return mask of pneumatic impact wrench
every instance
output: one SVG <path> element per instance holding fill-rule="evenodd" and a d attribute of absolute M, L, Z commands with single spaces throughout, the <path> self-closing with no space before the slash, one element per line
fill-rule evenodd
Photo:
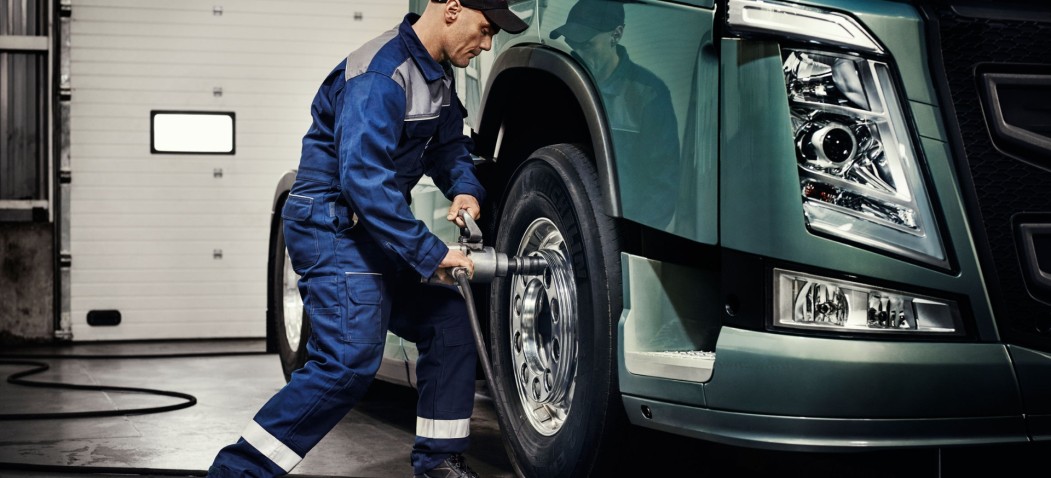
<path fill-rule="evenodd" d="M 539 256 L 509 256 L 483 244 L 481 230 L 466 210 L 460 210 L 460 217 L 466 226 L 460 228 L 461 235 L 457 242 L 446 244 L 451 249 L 460 250 L 472 260 L 474 265 L 474 275 L 468 278 L 468 271 L 463 267 L 454 268 L 451 274 L 456 281 L 465 301 L 478 355 L 481 362 L 487 383 L 491 387 L 495 386 L 491 364 L 481 330 L 480 321 L 475 306 L 470 283 L 489 283 L 498 277 L 505 277 L 517 274 L 526 275 L 542 274 L 548 266 L 547 261 Z"/>
<path fill-rule="evenodd" d="M 483 245 L 482 234 L 480 229 L 466 210 L 461 210 L 459 214 L 465 225 L 460 230 L 461 235 L 457 242 L 445 244 L 451 249 L 458 250 L 468 256 L 474 264 L 474 274 L 468 281 L 475 283 L 490 283 L 497 277 L 504 277 L 517 274 L 530 275 L 541 274 L 548 265 L 544 259 L 538 256 L 511 256 L 498 252 L 492 247 Z M 453 271 L 454 278 L 456 270 Z"/>

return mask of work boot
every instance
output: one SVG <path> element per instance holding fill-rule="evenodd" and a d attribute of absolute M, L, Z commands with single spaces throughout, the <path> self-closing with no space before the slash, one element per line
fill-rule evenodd
<path fill-rule="evenodd" d="M 479 478 L 479 475 L 469 468 L 465 462 L 464 457 L 460 454 L 453 454 L 438 465 L 422 474 L 416 474 L 414 478 Z"/>

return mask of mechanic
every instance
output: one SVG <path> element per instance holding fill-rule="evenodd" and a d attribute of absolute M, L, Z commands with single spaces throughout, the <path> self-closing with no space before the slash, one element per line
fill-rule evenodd
<path fill-rule="evenodd" d="M 312 328 L 308 346 L 309 361 L 257 413 L 237 442 L 222 449 L 209 470 L 209 477 L 285 475 L 343 418 L 364 393 L 380 366 L 387 329 L 417 345 L 417 427 L 411 462 L 416 477 L 476 477 L 461 457 L 467 447 L 475 386 L 476 353 L 463 299 L 454 287 L 422 284 L 420 279 L 434 277 L 452 285 L 451 268 L 465 267 L 473 274 L 473 263 L 459 251 L 452 251 L 413 216 L 409 208 L 410 190 L 426 173 L 452 202 L 447 219 L 460 222 L 457 213 L 462 209 L 478 219 L 484 191 L 474 172 L 469 139 L 463 135 L 464 110 L 453 88 L 451 66 L 463 67 L 483 50 L 490 50 L 492 38 L 499 30 L 520 33 L 528 26 L 508 9 L 506 0 L 431 0 L 422 15 L 408 14 L 399 27 L 384 33 L 352 53 L 325 78 L 311 106 L 313 123 L 305 136 L 296 179 L 282 211 L 289 258 L 300 277 L 299 287 Z"/>

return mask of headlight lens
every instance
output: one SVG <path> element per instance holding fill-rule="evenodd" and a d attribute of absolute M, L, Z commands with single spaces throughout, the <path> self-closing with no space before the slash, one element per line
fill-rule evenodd
<path fill-rule="evenodd" d="M 801 193 L 807 226 L 812 230 L 942 267 L 948 265 L 911 140 L 887 64 L 850 54 L 787 48 L 783 50 L 783 69 L 794 134 Z"/>
<path fill-rule="evenodd" d="M 776 0 L 728 0 L 727 23 L 731 31 L 786 40 L 805 47 L 782 47 L 784 80 L 790 107 L 805 220 L 810 230 L 945 269 L 950 265 L 936 224 L 917 155 L 895 86 L 892 70 L 884 60 L 888 54 L 871 33 L 850 15 Z"/>
<path fill-rule="evenodd" d="M 774 269 L 774 291 L 776 308 L 774 320 L 774 326 L 808 329 L 825 329 L 830 331 L 876 333 L 905 333 L 963 335 L 959 309 L 955 302 L 857 283 L 827 278 L 779 269 Z"/>

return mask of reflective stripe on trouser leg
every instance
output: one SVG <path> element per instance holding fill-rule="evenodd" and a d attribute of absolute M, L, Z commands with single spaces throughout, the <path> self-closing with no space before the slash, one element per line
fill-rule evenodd
<path fill-rule="evenodd" d="M 220 451 L 213 464 L 214 476 L 269 477 L 285 474 L 339 422 L 364 393 L 377 369 L 382 354 L 382 344 L 344 344 L 343 346 L 357 351 L 349 355 L 362 357 L 362 364 L 347 368 L 355 362 L 340 364 L 333 358 L 309 361 L 306 366 L 293 374 L 291 381 L 269 400 L 259 411 L 243 432 L 242 439 Z M 311 357 L 317 357 L 315 349 L 310 346 Z"/>
<path fill-rule="evenodd" d="M 468 322 L 463 298 L 455 288 L 419 284 L 417 277 L 415 285 L 406 284 L 394 299 L 391 321 L 392 330 L 415 343 L 419 352 L 416 368 L 419 399 L 417 403 L 417 435 L 411 456 L 415 474 L 422 473 L 437 465 L 451 454 L 465 452 L 469 444 L 470 422 L 474 401 L 477 356 L 472 333 Z"/>
<path fill-rule="evenodd" d="M 416 435 L 421 438 L 440 439 L 453 439 L 468 438 L 470 430 L 470 418 L 447 420 L 440 420 L 417 417 L 416 431 Z"/>
<path fill-rule="evenodd" d="M 417 363 L 417 381 L 419 396 L 417 407 L 417 427 L 412 459 L 415 474 L 422 473 L 436 466 L 451 454 L 465 452 L 469 444 L 470 419 L 473 409 L 475 386 L 476 350 L 472 339 L 465 343 L 464 336 L 471 337 L 469 329 L 461 326 L 439 327 L 437 335 L 431 339 L 416 343 L 420 353 Z"/>
<path fill-rule="evenodd" d="M 253 420 L 248 425 L 242 433 L 242 437 L 259 452 L 268 458 L 281 468 L 286 472 L 290 472 L 303 458 L 279 440 L 264 429 L 263 427 Z"/>
<path fill-rule="evenodd" d="M 308 300 L 312 334 L 307 344 L 310 359 L 303 368 L 293 373 L 288 384 L 276 393 L 255 415 L 254 422 L 259 428 L 249 425 L 242 440 L 220 451 L 213 465 L 214 469 L 239 471 L 238 476 L 267 477 L 283 474 L 289 470 L 284 467 L 298 462 L 285 449 L 300 457 L 305 456 L 346 414 L 365 392 L 377 370 L 382 359 L 383 343 L 376 337 L 385 324 L 384 316 L 390 313 L 383 305 L 387 300 L 377 300 L 378 304 L 351 308 L 346 299 L 347 281 L 342 273 L 330 279 L 326 277 L 317 278 L 309 284 Z M 347 341 L 348 336 L 354 338 L 364 326 L 370 329 L 368 342 Z"/>

